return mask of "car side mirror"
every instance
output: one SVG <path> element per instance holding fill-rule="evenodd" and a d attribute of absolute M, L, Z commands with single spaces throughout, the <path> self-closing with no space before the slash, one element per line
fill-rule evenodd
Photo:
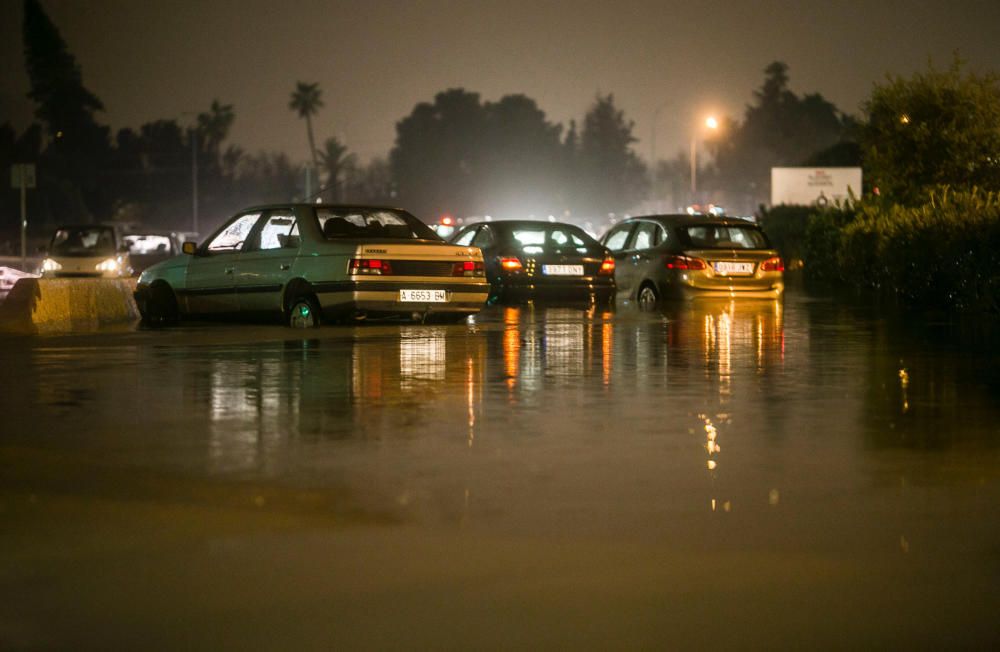
<path fill-rule="evenodd" d="M 197 245 L 195 242 L 187 241 L 182 244 L 182 253 L 189 255 L 195 255 L 197 250 Z"/>

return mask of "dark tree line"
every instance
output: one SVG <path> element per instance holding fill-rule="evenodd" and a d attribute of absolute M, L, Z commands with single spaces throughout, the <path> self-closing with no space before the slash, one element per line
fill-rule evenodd
<path fill-rule="evenodd" d="M 494 102 L 482 102 L 478 94 L 461 89 L 452 89 L 438 94 L 432 103 L 421 103 L 397 125 L 397 140 L 389 158 L 401 199 L 423 215 L 494 215 L 502 217 L 544 217 L 548 215 L 593 217 L 627 209 L 645 193 L 645 168 L 632 149 L 632 125 L 615 106 L 612 95 L 598 96 L 584 119 L 582 134 L 577 134 L 575 122 L 564 134 L 562 125 L 552 123 L 532 99 L 522 95 L 507 95 Z"/>

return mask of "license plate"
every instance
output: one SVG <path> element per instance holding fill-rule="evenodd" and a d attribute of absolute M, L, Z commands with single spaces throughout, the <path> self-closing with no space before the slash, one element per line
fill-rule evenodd
<path fill-rule="evenodd" d="M 399 302 L 441 303 L 449 301 L 445 290 L 427 290 L 401 289 L 399 292 Z"/>
<path fill-rule="evenodd" d="M 716 262 L 712 265 L 717 274 L 728 275 L 753 274 L 753 263 L 747 262 Z"/>
<path fill-rule="evenodd" d="M 583 276 L 583 265 L 543 265 L 543 274 L 547 275 L 570 276 Z"/>

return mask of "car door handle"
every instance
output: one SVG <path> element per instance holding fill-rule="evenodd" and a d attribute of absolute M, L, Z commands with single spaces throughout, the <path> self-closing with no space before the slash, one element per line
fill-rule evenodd
<path fill-rule="evenodd" d="M 236 268 L 229 267 L 231 268 L 225 268 L 224 271 L 225 274 L 229 274 L 230 275 L 234 273 L 235 269 Z"/>
<path fill-rule="evenodd" d="M 290 269 L 290 264 L 286 263 L 282 263 L 284 264 L 280 264 L 279 269 L 282 271 L 286 271 Z"/>

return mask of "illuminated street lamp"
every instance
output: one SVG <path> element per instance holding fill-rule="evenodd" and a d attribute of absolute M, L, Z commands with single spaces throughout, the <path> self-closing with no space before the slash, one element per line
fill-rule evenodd
<path fill-rule="evenodd" d="M 692 136 L 691 143 L 691 186 L 692 200 L 694 200 L 697 189 L 697 143 L 699 132 L 696 131 Z M 713 116 L 708 116 L 704 123 L 705 128 L 712 130 L 718 129 L 719 123 L 717 119 Z"/>

